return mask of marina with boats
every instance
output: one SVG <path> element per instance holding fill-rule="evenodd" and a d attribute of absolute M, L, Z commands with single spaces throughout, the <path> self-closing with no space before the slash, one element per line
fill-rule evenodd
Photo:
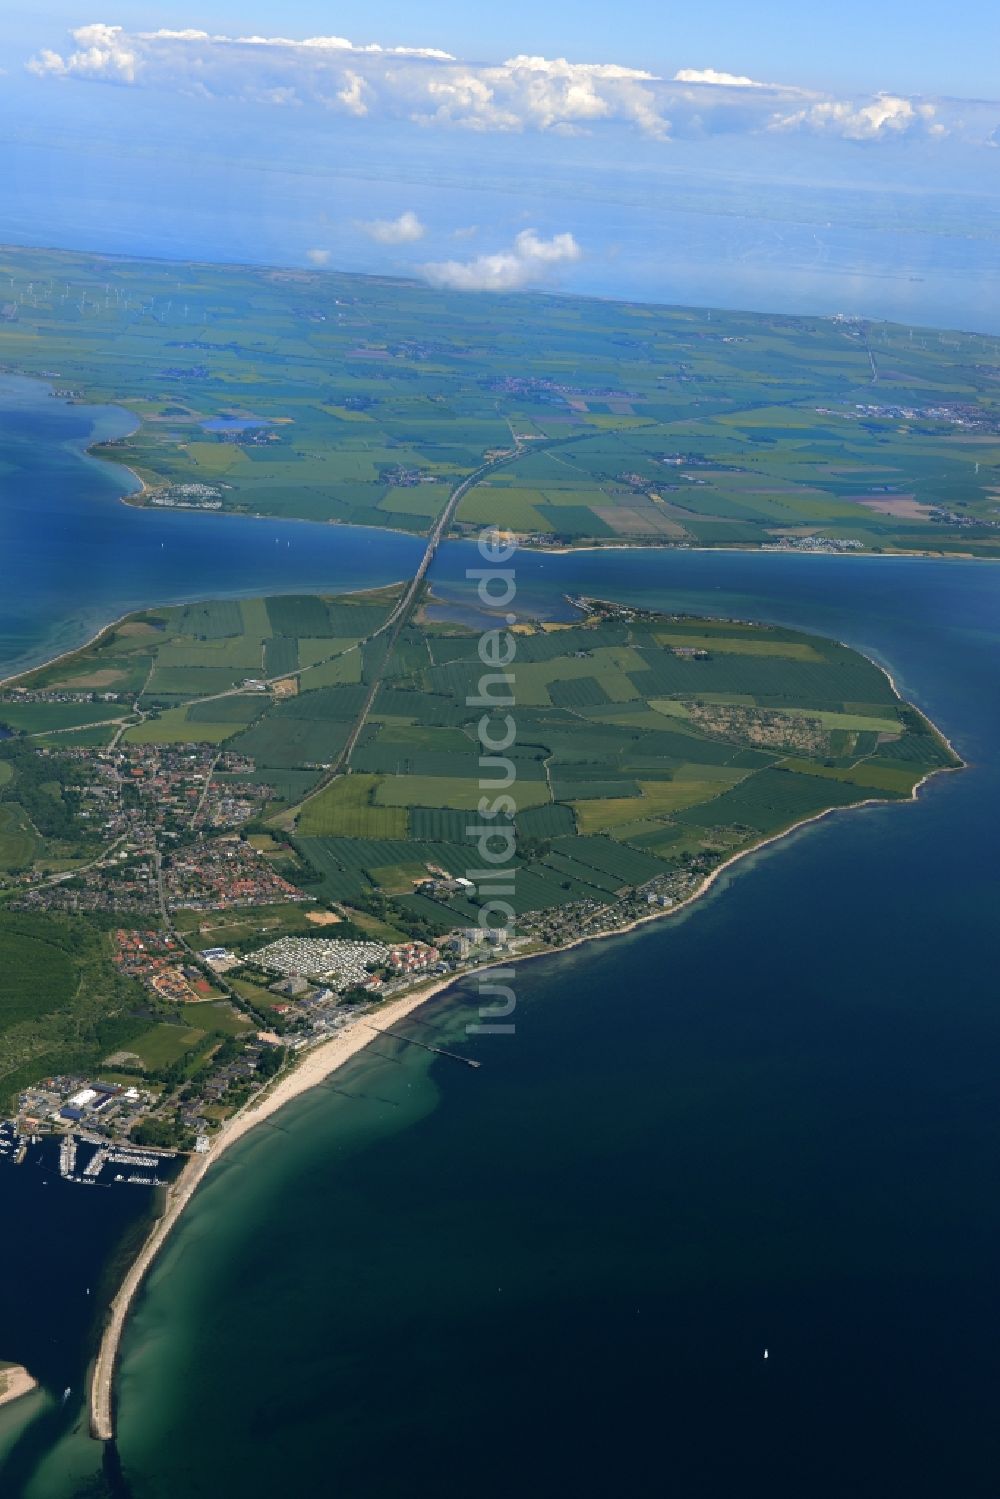
<path fill-rule="evenodd" d="M 121 1185 L 156 1187 L 167 1185 L 177 1156 L 167 1151 L 150 1151 L 129 1145 L 122 1147 L 71 1132 L 56 1136 L 22 1135 L 11 1122 L 0 1123 L 0 1164 L 23 1165 L 30 1161 L 43 1170 L 57 1165 L 59 1179 L 77 1185 L 111 1187 Z"/>

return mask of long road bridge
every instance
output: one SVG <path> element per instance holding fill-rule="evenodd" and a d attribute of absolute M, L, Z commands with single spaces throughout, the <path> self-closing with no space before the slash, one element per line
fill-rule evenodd
<path fill-rule="evenodd" d="M 513 451 L 483 464 L 455 486 L 428 534 L 427 543 L 418 568 L 388 618 L 361 644 L 366 644 L 388 634 L 384 660 L 388 660 L 403 629 L 409 620 L 441 541 L 445 538 L 459 506 L 465 495 L 491 473 L 523 456 L 525 447 L 519 442 Z M 303 806 L 349 768 L 351 756 L 371 711 L 383 679 L 384 666 L 376 670 L 360 711 L 342 748 L 324 775 L 298 806 L 280 815 L 283 826 L 299 814 Z M 541 449 L 578 440 L 578 435 L 573 437 L 539 441 L 531 447 Z"/>

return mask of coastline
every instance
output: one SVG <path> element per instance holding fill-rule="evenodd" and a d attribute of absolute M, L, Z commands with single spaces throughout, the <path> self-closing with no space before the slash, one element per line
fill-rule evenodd
<path fill-rule="evenodd" d="M 91 1377 L 90 1396 L 90 1427 L 93 1438 L 104 1441 L 114 1439 L 114 1379 L 121 1341 L 131 1307 L 147 1273 L 210 1168 L 233 1144 L 292 1100 L 320 1084 L 370 1044 L 381 1031 L 403 1019 L 468 976 L 465 972 L 439 979 L 375 1011 L 365 1013 L 339 1035 L 306 1054 L 296 1067 L 261 1097 L 223 1126 L 206 1154 L 192 1157 L 168 1191 L 168 1206 L 150 1232 L 114 1298 Z M 729 869 L 805 828 L 831 817 L 865 807 L 916 804 L 921 789 L 939 774 L 967 769 L 967 764 L 933 722 L 927 721 L 960 763 L 927 771 L 902 804 L 883 797 L 868 797 L 846 806 L 831 807 L 791 825 L 730 856 L 707 874 L 690 894 L 670 909 L 657 909 L 611 931 L 583 935 L 559 946 L 509 956 L 467 972 L 481 973 L 571 951 L 586 944 L 625 936 L 651 923 L 676 917 L 702 899 Z M 378 1030 L 370 1022 L 369 1016 L 378 1020 Z"/>
<path fill-rule="evenodd" d="M 322 1082 L 367 1046 L 376 1034 L 367 1024 L 368 1018 L 376 1018 L 380 1026 L 394 1024 L 468 975 L 451 974 L 416 990 L 346 1027 L 342 1033 L 303 1055 L 294 1068 L 221 1128 L 206 1154 L 191 1157 L 168 1191 L 165 1213 L 155 1222 L 115 1295 L 92 1374 L 90 1406 L 92 1435 L 103 1441 L 114 1438 L 113 1387 L 119 1347 L 131 1307 L 147 1273 L 213 1162 L 221 1157 L 229 1147 L 287 1103 Z M 629 934 L 650 922 L 675 916 L 691 907 L 714 887 L 724 873 L 740 861 L 775 844 L 808 825 L 840 812 L 871 805 L 887 805 L 893 798 L 863 796 L 848 805 L 829 808 L 794 823 L 735 852 L 705 875 L 690 893 L 672 907 L 652 910 L 619 927 L 578 936 L 560 946 L 546 947 L 481 966 L 476 972 L 569 951 L 586 943 Z M 143 608 L 130 610 L 100 627 L 88 641 L 1 680 L 4 687 L 72 658 L 89 649 Z M 922 787 L 942 770 L 964 769 L 966 763 L 929 717 L 921 714 L 941 743 L 947 746 L 957 763 L 929 770 L 913 787 L 908 799 L 915 802 Z M 904 702 L 890 672 L 880 662 L 872 661 L 887 679 L 897 701 Z M 352 593 L 379 593 L 393 584 L 377 584 L 365 589 L 343 590 Z M 35 1386 L 33 1381 L 17 1391 L 21 1395 Z"/>
<path fill-rule="evenodd" d="M 589 552 L 640 551 L 670 552 L 685 551 L 749 554 L 764 553 L 763 545 L 724 544 L 713 547 L 657 541 L 641 542 L 618 539 L 603 543 L 592 539 L 581 545 L 549 545 L 542 536 L 537 542 L 521 545 L 527 552 L 542 555 L 570 555 Z M 118 496 L 120 503 L 139 509 L 156 509 L 145 498 L 156 490 L 128 462 L 115 456 L 113 452 L 94 452 L 105 440 L 96 439 L 83 445 L 83 452 L 95 461 L 116 465 L 130 476 L 137 487 Z M 919 558 L 942 561 L 1000 561 L 1000 557 L 973 553 L 940 552 L 933 549 L 900 549 L 889 552 L 859 552 L 843 553 L 831 547 L 818 549 L 801 555 Z M 309 521 L 306 517 L 293 516 L 280 519 L 312 524 L 347 526 L 405 537 L 423 538 L 430 535 L 432 523 L 425 532 L 413 532 L 390 526 L 378 526 L 332 518 L 324 522 Z M 136 425 L 128 436 L 132 436 L 143 427 L 143 418 L 124 404 L 124 398 L 103 400 L 83 397 L 68 403 L 82 406 L 105 405 L 117 407 L 135 420 Z M 223 510 L 203 512 L 197 507 L 176 507 L 188 514 L 206 513 L 238 516 L 248 519 L 274 521 L 277 517 L 259 512 Z M 55 391 L 50 382 L 34 373 L 19 371 L 10 371 L 20 378 L 37 381 L 48 386 L 51 395 Z M 443 541 L 473 541 L 474 537 L 446 536 Z"/>
<path fill-rule="evenodd" d="M 156 608 L 176 608 L 211 602 L 226 595 L 216 595 L 188 598 L 174 602 L 141 606 L 131 609 L 100 626 L 92 636 L 79 645 L 58 653 L 0 679 L 0 689 L 14 686 L 24 678 L 56 666 L 94 647 L 108 634 L 137 615 Z M 338 597 L 342 595 L 360 596 L 398 587 L 405 587 L 406 579 L 400 579 L 363 588 L 335 591 L 329 595 L 316 591 L 316 597 Z M 239 601 L 245 598 L 254 598 L 253 594 L 238 593 L 230 596 Z"/>
<path fill-rule="evenodd" d="M 26 667 L 8 676 L 0 678 L 0 688 L 11 686 L 35 672 L 53 667 L 98 644 L 104 636 L 128 620 L 132 614 L 142 611 L 131 610 L 104 624 L 88 639 L 78 646 L 66 650 L 39 662 L 35 665 Z"/>
<path fill-rule="evenodd" d="M 286 1104 L 319 1084 L 363 1050 L 378 1034 L 368 1017 L 377 1017 L 379 1030 L 391 1026 L 467 976 L 466 972 L 445 976 L 357 1019 L 339 1034 L 302 1056 L 295 1068 L 222 1126 L 206 1153 L 192 1156 L 167 1191 L 167 1208 L 151 1229 L 113 1298 L 90 1380 L 90 1432 L 97 1441 L 114 1440 L 114 1381 L 121 1341 L 132 1304 L 152 1264 L 211 1166 L 235 1143 Z M 587 943 L 626 935 L 654 921 L 671 918 L 695 905 L 735 864 L 776 844 L 801 829 L 842 812 L 873 805 L 892 805 L 897 799 L 869 795 L 847 805 L 831 807 L 792 824 L 732 854 L 704 876 L 693 891 L 674 906 L 653 910 L 622 926 L 579 936 L 557 947 L 544 947 L 530 953 L 512 954 L 472 971 L 480 972 L 570 951 Z M 921 788 L 941 772 L 967 769 L 967 763 L 928 715 L 920 714 L 957 763 L 931 769 L 912 787 L 907 802 L 917 802 Z M 886 676 L 896 700 L 904 703 L 891 672 L 877 660 L 871 663 Z"/>
<path fill-rule="evenodd" d="M 682 552 L 843 557 L 859 557 L 882 560 L 901 559 L 920 559 L 946 561 L 999 562 L 999 555 L 981 555 L 970 552 L 944 552 L 931 549 L 844 552 L 832 547 L 818 547 L 805 552 L 768 548 L 764 545 L 727 543 L 714 546 L 664 541 L 612 540 L 603 543 L 592 541 L 579 545 L 548 545 L 542 539 L 519 542 L 519 549 L 529 555 L 550 556 L 570 556 L 578 554 L 638 551 L 671 553 Z M 283 523 L 338 526 L 424 540 L 430 531 L 405 531 L 393 526 L 380 526 L 332 517 L 324 521 L 314 521 L 302 516 L 279 517 Z M 120 496 L 120 503 L 139 509 L 150 510 L 159 508 L 145 502 L 145 495 L 154 491 L 129 465 L 119 460 L 107 459 L 118 463 L 139 482 L 141 489 Z M 187 514 L 209 514 L 272 522 L 279 518 L 265 513 L 241 510 L 203 510 L 199 507 L 161 507 Z M 441 542 L 475 544 L 475 538 L 471 535 L 446 535 Z M 102 462 L 104 455 L 90 454 Z"/>
<path fill-rule="evenodd" d="M 38 1382 L 22 1365 L 13 1364 L 0 1367 L 0 1408 L 30 1393 L 38 1387 Z"/>
<path fill-rule="evenodd" d="M 318 1085 L 372 1042 L 379 1033 L 369 1024 L 367 1012 L 339 1034 L 304 1055 L 297 1066 L 223 1126 L 205 1154 L 192 1156 L 168 1190 L 166 1210 L 153 1226 L 114 1297 L 93 1370 L 90 1391 L 90 1433 L 100 1441 L 114 1438 L 113 1403 L 113 1382 L 121 1338 L 133 1300 L 150 1267 L 209 1169 L 233 1144 L 295 1098 Z M 376 1012 L 382 1029 L 403 1019 L 455 981 L 451 975 L 404 996 Z"/>

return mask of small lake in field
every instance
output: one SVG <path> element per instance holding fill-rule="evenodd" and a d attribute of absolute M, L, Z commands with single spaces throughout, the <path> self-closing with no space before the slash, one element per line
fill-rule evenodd
<path fill-rule="evenodd" d="M 202 430 L 211 433 L 238 433 L 261 430 L 274 424 L 265 418 L 224 416 L 207 419 L 200 423 Z"/>

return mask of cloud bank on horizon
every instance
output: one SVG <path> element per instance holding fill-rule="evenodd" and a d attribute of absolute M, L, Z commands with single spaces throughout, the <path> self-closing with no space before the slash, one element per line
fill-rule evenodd
<path fill-rule="evenodd" d="M 386 118 L 425 127 L 448 127 L 481 132 L 542 132 L 576 136 L 617 124 L 654 141 L 714 135 L 721 132 L 812 133 L 862 143 L 950 135 L 990 144 L 1000 116 L 1000 105 L 907 97 L 889 92 L 846 99 L 710 68 L 680 68 L 669 78 L 612 63 L 584 63 L 520 54 L 496 64 L 465 62 L 440 49 L 355 43 L 340 37 L 223 36 L 199 30 L 129 31 L 120 26 L 96 23 L 75 28 L 68 51 L 43 50 L 26 65 L 38 77 L 161 89 L 290 109 L 309 107 L 360 120 Z"/>

